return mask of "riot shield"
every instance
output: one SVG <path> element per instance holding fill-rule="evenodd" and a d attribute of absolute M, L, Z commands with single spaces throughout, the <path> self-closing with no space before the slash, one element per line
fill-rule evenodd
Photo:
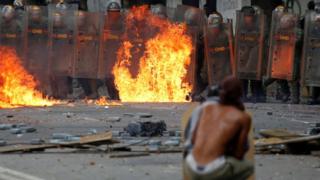
<path fill-rule="evenodd" d="M 40 83 L 41 89 L 47 92 L 49 85 L 48 61 L 49 63 L 48 44 L 49 40 L 48 35 L 48 10 L 47 6 L 26 6 L 27 16 L 27 23 L 28 21 L 27 30 L 26 56 L 27 70 L 32 74 L 33 74 Z"/>
<path fill-rule="evenodd" d="M 206 61 L 208 70 L 208 82 L 210 86 L 218 85 L 224 78 L 232 74 L 232 70 L 234 61 L 233 56 L 233 43 L 232 22 L 222 23 L 219 27 L 209 27 L 211 26 L 206 27 L 204 36 Z"/>
<path fill-rule="evenodd" d="M 16 10 L 11 6 L 0 6 L 0 44 L 1 46 L 5 46 L 12 47 L 17 53 L 19 57 L 23 60 L 25 55 L 26 37 L 26 24 L 27 26 L 26 16 L 25 12 L 21 10 Z"/>
<path fill-rule="evenodd" d="M 184 23 L 187 25 L 187 33 L 192 39 L 193 48 L 191 56 L 191 63 L 188 68 L 188 73 L 186 79 L 187 82 L 193 85 L 193 88 L 192 93 L 194 93 L 199 90 L 201 82 L 200 84 L 201 79 L 200 78 L 200 73 L 203 62 L 202 61 L 203 57 L 200 55 L 204 53 L 199 51 L 203 50 L 204 43 L 203 45 L 203 33 L 205 25 L 205 14 L 203 10 L 189 6 L 185 5 L 178 5 L 176 9 L 174 11 L 174 15 L 173 19 L 175 22 Z"/>
<path fill-rule="evenodd" d="M 99 66 L 99 73 L 98 78 L 101 79 L 113 79 L 112 70 L 112 69 L 115 64 L 117 60 L 117 52 L 121 45 L 122 41 L 121 39 L 124 33 L 125 29 L 125 14 L 124 12 L 110 11 L 112 12 L 107 12 L 104 17 L 104 29 L 103 33 L 102 54 L 102 60 L 100 65 Z"/>
<path fill-rule="evenodd" d="M 103 24 L 104 22 L 103 13 L 97 12 L 87 12 L 79 11 L 76 16 L 77 22 L 77 42 L 76 40 L 77 50 L 76 59 L 74 64 L 73 77 L 80 78 L 92 78 L 94 79 L 98 77 L 99 63 L 101 62 L 102 56 L 100 52 L 101 44 L 103 41 Z"/>
<path fill-rule="evenodd" d="M 320 64 L 319 60 L 320 54 L 320 13 L 314 12 L 315 11 L 311 11 L 306 14 L 305 21 L 304 42 L 303 52 L 302 63 L 302 73 L 301 71 L 302 79 L 302 85 L 307 86 L 320 87 Z"/>
<path fill-rule="evenodd" d="M 297 36 L 296 33 L 298 22 L 298 16 L 292 13 L 288 12 L 278 11 L 273 11 L 270 39 L 269 59 L 268 64 L 268 76 L 275 79 L 293 80 L 295 59 L 295 48 Z"/>
<path fill-rule="evenodd" d="M 71 76 L 73 68 L 73 64 L 75 60 L 76 50 L 76 26 L 75 7 L 72 6 L 66 9 L 62 9 L 58 8 L 54 5 L 49 5 L 49 45 L 50 51 L 49 49 L 50 56 L 49 61 L 50 59 L 50 73 L 54 76 Z"/>
<path fill-rule="evenodd" d="M 264 35 L 265 21 L 265 17 L 262 11 L 257 13 L 252 16 L 249 16 L 240 11 L 237 11 L 236 31 L 235 36 L 235 75 L 240 79 L 261 80 L 262 76 L 263 54 Z"/>

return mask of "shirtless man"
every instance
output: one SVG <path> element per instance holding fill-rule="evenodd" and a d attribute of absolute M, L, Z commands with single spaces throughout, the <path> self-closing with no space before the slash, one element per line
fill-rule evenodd
<path fill-rule="evenodd" d="M 251 124 L 251 119 L 249 115 L 244 112 L 245 108 L 241 101 L 242 91 L 242 86 L 241 81 L 233 77 L 226 77 L 220 86 L 218 102 L 206 102 L 200 106 L 193 112 L 189 126 L 189 130 L 186 135 L 185 173 L 191 180 L 210 180 L 221 179 L 225 180 L 230 179 L 238 179 L 240 180 L 248 178 L 253 172 L 253 164 L 243 159 L 245 154 L 248 149 L 248 134 Z"/>

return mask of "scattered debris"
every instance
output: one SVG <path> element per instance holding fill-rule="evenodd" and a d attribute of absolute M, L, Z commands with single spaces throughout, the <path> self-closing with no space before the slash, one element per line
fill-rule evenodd
<path fill-rule="evenodd" d="M 12 128 L 11 130 L 10 128 L 10 133 L 13 134 L 22 134 L 22 130 L 19 128 Z"/>
<path fill-rule="evenodd" d="M 14 126 L 11 124 L 0 124 L 0 130 L 8 130 L 12 128 Z"/>
<path fill-rule="evenodd" d="M 163 134 L 166 130 L 166 125 L 164 121 L 161 121 L 157 122 L 139 122 L 129 123 L 126 129 L 124 130 L 127 131 L 130 135 L 131 136 L 140 136 L 144 137 L 159 136 L 163 136 Z"/>
<path fill-rule="evenodd" d="M 133 113 L 124 113 L 123 116 L 131 117 L 135 117 L 135 114 Z"/>
<path fill-rule="evenodd" d="M 97 134 L 97 130 L 95 129 L 89 129 L 88 134 L 89 135 Z"/>
<path fill-rule="evenodd" d="M 17 123 L 19 124 L 13 125 L 13 128 L 19 128 L 26 127 L 28 125 L 24 123 Z"/>
<path fill-rule="evenodd" d="M 140 118 L 150 118 L 154 115 L 147 113 L 137 113 L 136 115 Z"/>
<path fill-rule="evenodd" d="M 310 154 L 312 151 L 317 150 L 320 148 L 320 135 L 315 135 L 313 136 L 293 137 L 290 138 L 286 137 L 284 138 L 274 137 L 256 140 L 255 143 L 256 152 L 259 153 L 280 153 L 301 154 Z"/>
<path fill-rule="evenodd" d="M 108 117 L 107 116 L 106 121 L 111 122 L 120 122 L 121 121 L 121 117 Z"/>
<path fill-rule="evenodd" d="M 80 137 L 78 141 L 74 141 L 61 143 L 53 144 L 29 145 L 22 144 L 18 145 L 9 146 L 1 147 L 0 149 L 0 153 L 24 152 L 43 151 L 47 149 L 54 149 L 67 147 L 68 148 L 79 148 L 90 145 L 97 146 L 101 145 L 118 143 L 118 141 L 112 139 L 112 133 L 110 132 L 104 132 L 106 133 L 102 133 L 94 135 L 89 135 L 81 137 Z M 69 136 L 63 136 L 67 134 L 63 133 L 56 133 L 55 136 L 56 138 L 71 137 Z"/>
<path fill-rule="evenodd" d="M 161 140 L 151 140 L 147 143 L 152 146 L 152 145 L 156 146 L 160 146 L 162 144 Z"/>
<path fill-rule="evenodd" d="M 320 127 L 314 127 L 307 129 L 307 132 L 305 132 L 309 135 L 316 135 L 320 134 Z"/>
<path fill-rule="evenodd" d="M 68 113 L 63 113 L 64 116 L 68 118 L 70 118 L 74 116 L 75 116 L 75 114 L 70 112 L 66 112 Z"/>
<path fill-rule="evenodd" d="M 120 131 L 112 131 L 112 136 L 115 137 L 119 137 L 121 135 Z"/>
<path fill-rule="evenodd" d="M 267 138 L 273 138 L 288 139 L 300 137 L 301 137 L 305 136 L 294 132 L 293 132 L 283 129 L 263 129 L 259 131 L 259 134 L 264 137 Z"/>
<path fill-rule="evenodd" d="M 22 133 L 32 133 L 37 131 L 37 129 L 33 127 L 29 126 L 24 126 L 26 127 L 22 127 L 20 128 Z"/>
<path fill-rule="evenodd" d="M 169 131 L 169 136 L 173 136 L 171 137 L 176 136 L 176 131 Z"/>
<path fill-rule="evenodd" d="M 0 140 L 0 148 L 2 146 L 6 146 L 7 144 L 7 142 L 3 140 Z"/>
<path fill-rule="evenodd" d="M 42 139 L 32 139 L 30 142 L 31 145 L 40 145 L 45 143 L 46 142 Z"/>
<path fill-rule="evenodd" d="M 153 117 L 153 115 L 149 113 L 125 113 L 122 115 L 130 117 L 143 118 L 149 118 Z"/>
<path fill-rule="evenodd" d="M 80 137 L 79 136 L 75 136 L 70 134 L 64 133 L 53 133 L 52 136 L 52 140 L 51 138 L 50 143 L 57 144 L 65 143 L 66 142 L 79 141 L 80 139 Z"/>
<path fill-rule="evenodd" d="M 131 136 L 138 136 L 140 135 L 142 130 L 141 129 L 141 124 L 139 123 L 133 122 L 135 123 L 129 123 L 126 129 L 125 129 L 130 135 Z"/>
<path fill-rule="evenodd" d="M 164 142 L 164 145 L 167 146 L 179 146 L 180 144 L 180 138 L 172 138 Z"/>

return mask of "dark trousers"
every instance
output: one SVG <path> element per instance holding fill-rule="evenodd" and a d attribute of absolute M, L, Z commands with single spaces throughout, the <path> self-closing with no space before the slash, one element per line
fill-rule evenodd
<path fill-rule="evenodd" d="M 242 80 L 243 87 L 244 99 L 246 100 L 248 99 L 249 87 L 252 93 L 252 100 L 255 101 L 265 101 L 265 94 L 263 86 L 263 82 L 258 80 Z M 249 83 L 250 81 L 250 85 Z"/>

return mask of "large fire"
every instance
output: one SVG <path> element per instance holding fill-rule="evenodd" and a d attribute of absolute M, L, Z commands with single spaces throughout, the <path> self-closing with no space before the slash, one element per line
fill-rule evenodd
<path fill-rule="evenodd" d="M 14 50 L 8 47 L 0 47 L 0 108 L 12 108 L 24 106 L 51 106 L 57 102 L 43 97 L 43 96 L 40 92 L 36 90 L 36 82 L 32 76 L 25 70 L 21 64 L 19 59 L 16 54 Z"/>
<path fill-rule="evenodd" d="M 113 72 L 115 79 L 115 83 L 118 90 L 121 101 L 126 102 L 185 102 L 187 95 L 191 92 L 192 86 L 185 81 L 187 73 L 187 69 L 190 64 L 192 48 L 192 40 L 186 33 L 186 25 L 173 23 L 168 20 L 151 14 L 146 5 L 139 7 L 134 7 L 127 16 L 126 21 L 126 31 L 122 45 L 118 51 L 117 62 L 113 68 Z M 137 52 L 142 54 L 138 59 L 134 58 Z M 131 69 L 138 69 L 137 73 L 133 74 Z M 138 64 L 136 68 L 134 67 L 134 63 Z M 153 31 L 157 33 L 152 34 Z"/>

